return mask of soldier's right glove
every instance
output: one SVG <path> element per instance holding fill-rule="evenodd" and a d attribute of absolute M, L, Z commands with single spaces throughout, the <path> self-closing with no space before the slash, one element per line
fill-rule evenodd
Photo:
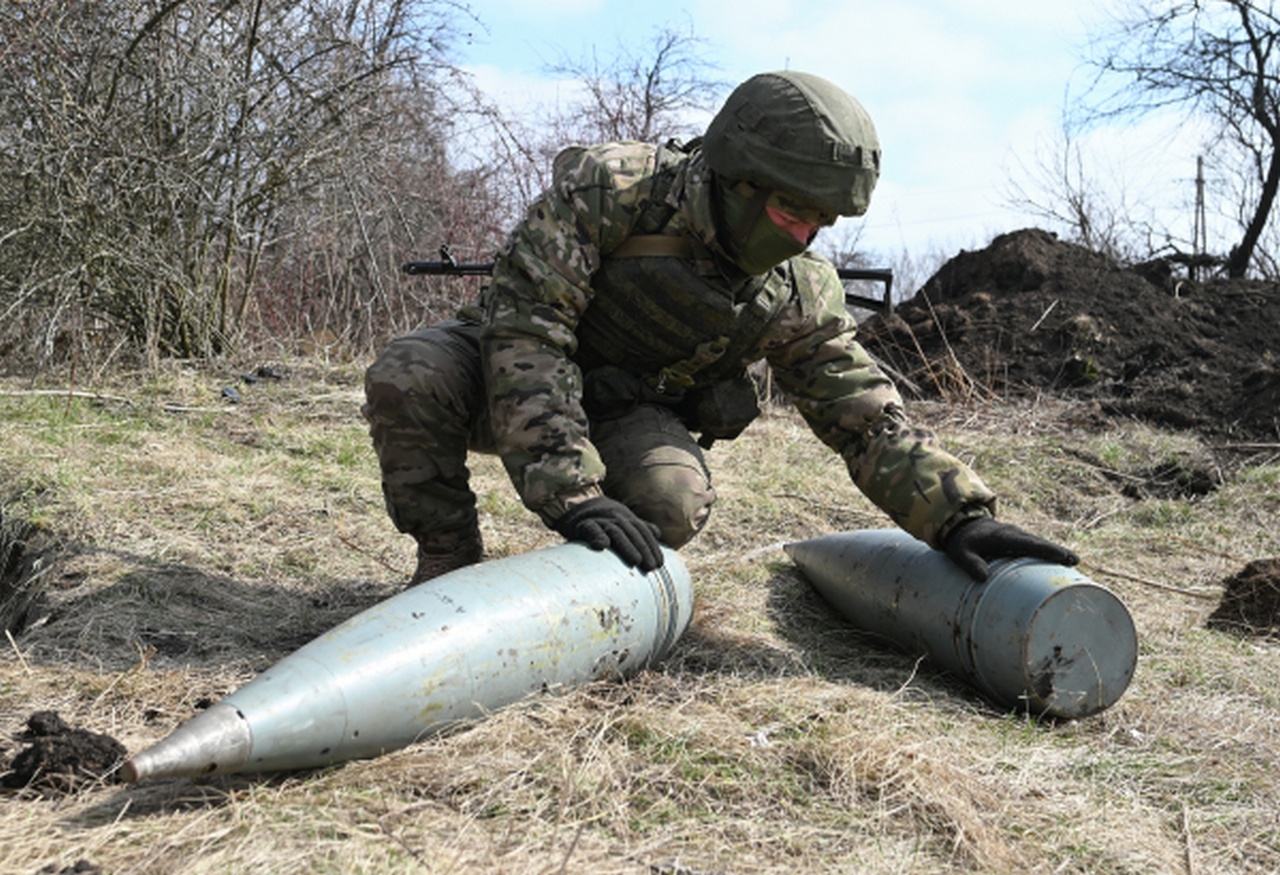
<path fill-rule="evenodd" d="M 628 565 L 647 573 L 663 566 L 664 559 L 658 538 L 659 530 L 657 526 L 642 519 L 624 504 L 605 496 L 598 496 L 574 506 L 554 522 L 553 528 L 568 540 L 582 541 L 595 550 L 610 549 Z"/>
<path fill-rule="evenodd" d="M 985 581 L 989 575 L 989 561 L 1000 558 L 1029 557 L 1068 566 L 1078 564 L 1079 558 L 1075 553 L 1054 543 L 1030 534 L 1015 526 L 999 522 L 989 517 L 978 517 L 959 524 L 945 539 L 944 548 L 949 557 L 974 580 Z"/>

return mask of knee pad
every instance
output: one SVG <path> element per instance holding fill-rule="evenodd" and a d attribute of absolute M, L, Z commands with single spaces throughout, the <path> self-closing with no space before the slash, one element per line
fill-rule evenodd
<path fill-rule="evenodd" d="M 702 450 L 687 429 L 669 409 L 652 405 L 642 405 L 625 416 L 593 425 L 593 439 L 608 469 L 603 490 L 660 528 L 663 542 L 674 549 L 683 546 L 705 526 L 716 498 Z"/>
<path fill-rule="evenodd" d="M 627 478 L 631 496 L 624 501 L 643 518 L 659 526 L 662 541 L 673 549 L 678 549 L 690 541 L 707 524 L 716 496 L 703 468 L 684 464 L 667 463 L 645 468 Z"/>

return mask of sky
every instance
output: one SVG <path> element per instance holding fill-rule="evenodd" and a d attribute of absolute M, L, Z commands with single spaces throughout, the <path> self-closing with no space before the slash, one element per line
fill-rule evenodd
<path fill-rule="evenodd" d="M 456 47 L 462 65 L 491 99 L 510 109 L 550 104 L 569 86 L 546 71 L 560 59 L 607 58 L 622 45 L 640 54 L 662 27 L 692 34 L 704 42 L 704 58 L 715 65 L 714 76 L 732 84 L 764 71 L 790 69 L 818 74 L 842 86 L 865 106 L 876 124 L 884 155 L 882 175 L 866 217 L 843 221 L 836 231 L 856 235 L 858 249 L 885 256 L 906 252 L 917 259 L 984 247 L 996 234 L 1045 222 L 1011 206 L 1011 178 L 1036 191 L 1035 168 L 1061 153 L 1064 107 L 1068 98 L 1082 92 L 1090 73 L 1083 63 L 1085 42 L 1108 20 L 1097 0 L 839 0 L 474 0 L 465 4 L 477 20 L 469 23 L 470 36 Z M 1162 120 L 1110 126 L 1078 141 L 1093 166 L 1104 167 L 1112 191 L 1134 204 L 1161 204 L 1174 211 L 1175 226 L 1185 211 L 1189 239 L 1198 141 Z"/>

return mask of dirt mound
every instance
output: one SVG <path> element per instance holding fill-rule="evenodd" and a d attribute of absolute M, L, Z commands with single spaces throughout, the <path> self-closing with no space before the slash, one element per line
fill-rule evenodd
<path fill-rule="evenodd" d="M 1103 412 L 1137 417 L 1162 426 L 1191 429 L 1223 440 L 1274 441 L 1280 434 L 1280 285 L 1240 280 L 1196 283 L 1176 277 L 1168 263 L 1154 262 L 1129 268 L 1042 230 L 1029 229 L 998 236 L 985 250 L 958 254 L 892 315 L 868 319 L 861 334 L 867 348 L 896 372 L 905 390 L 928 396 L 983 387 L 1002 392 L 1052 392 L 1096 399 Z"/>

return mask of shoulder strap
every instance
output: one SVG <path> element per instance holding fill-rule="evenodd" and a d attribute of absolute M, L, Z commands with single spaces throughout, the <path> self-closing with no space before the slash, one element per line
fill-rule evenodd
<path fill-rule="evenodd" d="M 651 187 L 648 200 L 640 219 L 634 227 L 638 235 L 660 234 L 675 213 L 675 208 L 667 203 L 667 197 L 671 190 L 676 174 L 676 168 L 687 156 L 685 150 L 678 141 L 671 140 L 658 146 L 655 151 Z"/>
<path fill-rule="evenodd" d="M 689 260 L 694 259 L 694 249 L 691 239 L 685 235 L 662 234 L 676 210 L 666 201 L 675 177 L 674 166 L 685 157 L 685 149 L 678 141 L 672 140 L 655 148 L 649 194 L 639 219 L 634 226 L 635 232 L 609 253 L 604 258 L 673 257 Z"/>

